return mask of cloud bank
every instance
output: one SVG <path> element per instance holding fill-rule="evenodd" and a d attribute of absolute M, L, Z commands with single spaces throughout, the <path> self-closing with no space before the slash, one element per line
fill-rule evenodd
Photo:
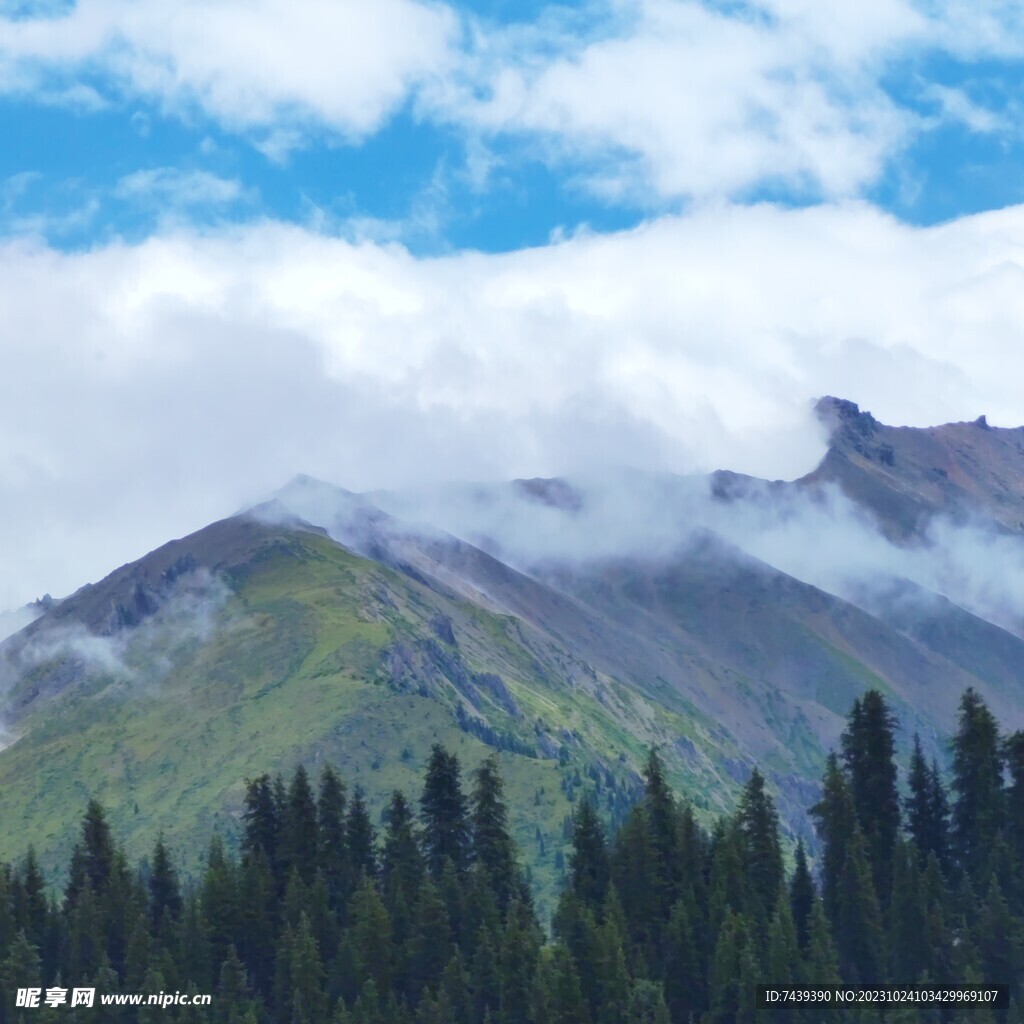
<path fill-rule="evenodd" d="M 300 471 L 359 490 L 456 479 L 503 479 L 575 472 L 601 475 L 616 465 L 681 472 L 727 468 L 770 477 L 792 477 L 810 470 L 825 449 L 809 410 L 812 398 L 828 393 L 851 397 L 884 422 L 924 425 L 986 414 L 995 426 L 1024 423 L 1018 380 L 1024 379 L 1024 208 L 1013 208 L 929 229 L 909 227 L 856 202 L 797 211 L 770 206 L 713 206 L 606 237 L 583 233 L 553 246 L 502 255 L 468 253 L 418 260 L 398 245 L 355 244 L 272 222 L 213 234 L 183 232 L 71 254 L 22 241 L 1 248 L 0 431 L 0 534 L 5 538 L 0 607 L 16 607 L 46 591 L 60 595 L 163 542 L 258 500 Z"/>

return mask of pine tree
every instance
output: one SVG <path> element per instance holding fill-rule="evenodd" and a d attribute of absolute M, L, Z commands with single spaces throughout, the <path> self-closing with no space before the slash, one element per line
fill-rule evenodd
<path fill-rule="evenodd" d="M 411 1005 L 418 1000 L 425 989 L 435 990 L 442 972 L 453 955 L 453 941 L 450 922 L 446 907 L 437 890 L 432 884 L 426 883 L 420 891 L 413 917 L 412 932 L 408 945 L 408 983 L 407 998 Z"/>
<path fill-rule="evenodd" d="M 858 823 L 854 828 L 839 885 L 835 934 L 841 974 L 846 981 L 852 984 L 876 985 L 884 983 L 886 979 L 882 918 L 868 858 L 867 844 Z"/>
<path fill-rule="evenodd" d="M 873 689 L 868 691 L 855 703 L 842 738 L 843 757 L 850 782 L 850 789 L 856 816 L 864 835 L 876 890 L 883 904 L 887 903 L 891 881 L 892 856 L 899 832 L 901 816 L 894 751 L 895 718 L 881 693 Z"/>
<path fill-rule="evenodd" d="M 1005 814 L 1007 838 L 1014 856 L 1019 867 L 1024 871 L 1024 731 L 1016 731 L 1004 741 L 1004 753 L 1005 763 L 1009 773 L 1009 782 L 1005 796 Z"/>
<path fill-rule="evenodd" d="M 178 877 L 161 833 L 158 837 L 153 850 L 152 867 L 148 883 L 150 917 L 154 934 L 160 935 L 165 922 L 165 915 L 173 920 L 180 917 L 183 906 L 181 891 Z"/>
<path fill-rule="evenodd" d="M 500 911 L 504 913 L 519 886 L 519 871 L 516 863 L 514 843 L 508 828 L 508 813 L 504 798 L 504 789 L 496 756 L 492 755 L 482 762 L 474 774 L 474 786 L 471 799 L 472 811 L 471 817 L 472 855 L 478 870 L 482 872 L 493 893 Z"/>
<path fill-rule="evenodd" d="M 348 857 L 352 875 L 353 884 L 357 884 L 360 878 L 374 879 L 377 871 L 376 852 L 376 834 L 370 819 L 363 792 L 360 788 L 356 787 L 349 807 L 345 830 Z"/>
<path fill-rule="evenodd" d="M 653 982 L 641 979 L 637 981 L 633 988 L 630 999 L 626 1017 L 627 1024 L 671 1024 L 668 1011 L 661 988 Z"/>
<path fill-rule="evenodd" d="M 18 927 L 23 929 L 28 940 L 41 952 L 45 950 L 49 921 L 49 909 L 46 896 L 46 884 L 34 848 L 30 846 L 19 871 L 16 874 L 16 883 L 20 897 L 17 918 Z"/>
<path fill-rule="evenodd" d="M 279 853 L 278 849 L 281 825 L 270 776 L 264 774 L 255 779 L 248 780 L 243 814 L 244 828 L 242 847 L 244 854 L 252 856 L 257 849 L 262 849 L 276 877 Z"/>
<path fill-rule="evenodd" d="M 381 874 L 382 888 L 389 911 L 393 913 L 395 900 L 400 893 L 407 902 L 412 901 L 423 882 L 425 866 L 412 810 L 403 793 L 395 790 L 386 813 L 386 829 L 381 858 Z"/>
<path fill-rule="evenodd" d="M 324 975 L 320 954 L 307 917 L 303 914 L 292 938 L 291 947 L 287 952 L 289 959 L 288 977 L 289 981 L 288 1002 L 291 1012 L 292 1024 L 320 1024 L 326 1014 L 326 1001 L 323 986 Z"/>
<path fill-rule="evenodd" d="M 569 885 L 571 890 L 580 901 L 594 912 L 598 913 L 606 898 L 610 881 L 610 864 L 603 826 L 590 799 L 585 796 L 578 806 L 573 820 L 572 849 L 569 858 Z"/>
<path fill-rule="evenodd" d="M 711 969 L 709 990 L 710 1004 L 709 1021 L 713 1024 L 733 1024 L 739 1012 L 741 997 L 741 975 L 743 956 L 748 940 L 749 925 L 742 914 L 728 910 L 717 938 Z"/>
<path fill-rule="evenodd" d="M 800 951 L 795 923 L 792 914 L 788 891 L 783 883 L 779 890 L 767 936 L 766 977 L 770 978 L 773 985 L 789 985 L 798 983 L 800 972 Z"/>
<path fill-rule="evenodd" d="M 210 946 L 210 964 L 221 964 L 226 957 L 228 949 L 235 941 L 238 934 L 239 904 L 235 866 L 226 855 L 220 837 L 215 835 L 210 844 L 201 892 L 202 915 L 206 940 Z M 196 977 L 189 980 L 200 981 Z"/>
<path fill-rule="evenodd" d="M 391 940 L 392 928 L 387 912 L 371 880 L 366 876 L 353 898 L 351 936 L 357 964 L 357 973 L 361 981 L 372 980 L 379 995 L 386 995 L 392 987 L 394 962 Z"/>
<path fill-rule="evenodd" d="M 667 921 L 667 916 L 679 895 L 682 885 L 679 857 L 680 814 L 666 776 L 663 762 L 655 749 L 651 749 L 644 770 L 645 781 L 644 802 L 653 858 L 651 882 L 656 896 L 655 908 L 659 911 L 652 920 L 652 929 L 655 936 L 660 935 L 662 921 Z"/>
<path fill-rule="evenodd" d="M 1011 984 L 1011 998 L 1018 1002 L 1021 997 L 1022 972 L 1024 965 L 1021 942 L 1021 922 L 1013 919 L 996 877 L 992 877 L 974 929 L 974 944 L 978 953 L 979 964 L 984 984 Z"/>
<path fill-rule="evenodd" d="M 644 974 L 653 973 L 658 955 L 660 929 L 657 920 L 671 911 L 671 907 L 664 909 L 659 901 L 663 898 L 665 889 L 659 878 L 658 856 L 653 844 L 653 831 L 649 824 L 646 801 L 633 808 L 616 835 L 611 861 L 614 884 L 621 903 L 627 924 L 625 937 L 632 969 Z"/>
<path fill-rule="evenodd" d="M 269 999 L 273 983 L 275 955 L 274 944 L 279 904 L 275 880 L 266 853 L 261 844 L 243 858 L 240 873 L 240 928 L 238 951 L 251 977 L 254 988 L 265 1000 Z"/>
<path fill-rule="evenodd" d="M 778 819 L 773 800 L 767 792 L 763 775 L 755 767 L 741 797 L 736 824 L 744 870 L 747 877 L 751 904 L 747 909 L 750 919 L 761 929 L 767 925 L 772 906 L 784 877 L 784 873 Z"/>
<path fill-rule="evenodd" d="M 706 988 L 707 965 L 699 947 L 698 911 L 690 889 L 674 906 L 665 935 L 664 972 L 665 995 L 672 1024 L 687 1024 L 691 1017 L 698 1019 L 707 1006 Z"/>
<path fill-rule="evenodd" d="M 519 1021 L 528 1019 L 532 978 L 539 960 L 543 937 L 533 918 L 531 908 L 522 900 L 516 899 L 510 906 L 498 953 L 499 975 L 497 1024 L 515 1024 Z"/>
<path fill-rule="evenodd" d="M 789 895 L 791 912 L 796 932 L 799 948 L 804 951 L 807 947 L 811 912 L 817 897 L 814 881 L 809 868 L 803 839 L 799 838 L 797 846 L 794 871 L 790 882 Z"/>
<path fill-rule="evenodd" d="M 468 866 L 470 855 L 470 832 L 466 800 L 461 788 L 461 770 L 457 758 L 439 744 L 434 744 L 428 764 L 421 801 L 424 843 L 427 865 L 432 877 L 439 878 L 448 859 L 460 873 Z"/>
<path fill-rule="evenodd" d="M 541 962 L 538 977 L 542 994 L 540 1004 L 543 1008 L 541 1013 L 535 1012 L 538 1024 L 592 1024 L 587 1004 L 583 997 L 579 979 L 571 957 L 564 947 L 555 944 Z"/>
<path fill-rule="evenodd" d="M 957 732 L 953 740 L 953 785 L 956 795 L 952 812 L 952 837 L 954 849 L 961 868 L 976 878 L 985 865 L 986 854 L 1003 822 L 1002 757 L 996 720 L 977 692 L 970 688 L 963 695 L 960 705 Z"/>
<path fill-rule="evenodd" d="M 809 920 L 807 948 L 804 952 L 801 981 L 809 987 L 826 989 L 837 988 L 842 982 L 839 971 L 838 959 L 832 938 L 830 925 L 821 900 L 815 900 Z M 833 1006 L 819 1005 L 815 1011 L 816 1024 L 833 1024 L 840 1019 L 840 1011 Z"/>
<path fill-rule="evenodd" d="M 300 764 L 295 771 L 289 786 L 281 827 L 280 838 L 282 869 L 285 877 L 294 870 L 306 885 L 311 885 L 317 868 L 319 848 L 317 809 L 313 794 L 305 768 Z"/>
<path fill-rule="evenodd" d="M 895 984 L 913 984 L 929 966 L 926 945 L 928 925 L 927 905 L 919 867 L 920 860 L 916 842 L 904 843 L 897 846 L 894 856 L 892 900 L 888 912 L 888 948 L 890 952 L 890 976 Z"/>
<path fill-rule="evenodd" d="M 0 968 L 0 1007 L 3 1011 L 3 1024 L 27 1024 L 33 1020 L 36 1011 L 16 1008 L 16 997 L 18 988 L 39 987 L 42 983 L 40 971 L 41 965 L 37 950 L 28 940 L 23 931 L 19 931 L 15 937 Z"/>
<path fill-rule="evenodd" d="M 340 909 L 344 895 L 350 891 L 349 877 L 351 873 L 345 831 L 346 806 L 347 802 L 345 788 L 334 769 L 328 764 L 321 772 L 317 807 L 317 818 L 319 845 L 318 867 L 324 877 L 328 891 L 330 906 L 336 910 Z"/>
<path fill-rule="evenodd" d="M 841 881 L 841 877 L 856 823 L 855 810 L 847 782 L 840 767 L 837 756 L 833 753 L 828 756 L 822 786 L 822 797 L 809 811 L 816 824 L 816 829 L 823 848 L 821 863 L 821 884 L 824 909 L 833 925 L 837 922 Z"/>

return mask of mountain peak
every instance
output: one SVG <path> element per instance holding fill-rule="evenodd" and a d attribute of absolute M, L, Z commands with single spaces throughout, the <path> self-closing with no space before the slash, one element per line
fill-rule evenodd
<path fill-rule="evenodd" d="M 815 415 L 830 431 L 830 440 L 840 431 L 862 436 L 870 436 L 880 425 L 870 412 L 862 412 L 858 404 L 850 400 L 831 396 L 824 396 L 817 401 L 814 408 Z"/>

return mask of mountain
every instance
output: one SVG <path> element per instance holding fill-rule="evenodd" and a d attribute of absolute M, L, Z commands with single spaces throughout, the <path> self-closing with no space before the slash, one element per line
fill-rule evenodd
<path fill-rule="evenodd" d="M 658 744 L 675 782 L 707 817 L 728 806 L 755 762 L 768 773 L 790 832 L 807 833 L 803 810 L 854 698 L 870 685 L 884 690 L 904 722 L 940 757 L 963 688 L 974 686 L 1010 728 L 1024 724 L 1024 638 L 949 594 L 889 570 L 827 587 L 774 564 L 763 537 L 796 524 L 804 552 L 828 548 L 840 498 L 866 523 L 884 552 L 910 552 L 925 565 L 938 558 L 929 523 L 984 529 L 1015 546 L 1024 496 L 1024 433 L 965 423 L 923 430 L 885 427 L 850 403 L 828 398 L 818 408 L 832 425 L 832 444 L 817 470 L 794 482 L 765 482 L 723 473 L 699 478 L 634 473 L 613 482 L 534 480 L 360 495 L 301 477 L 259 505 L 164 546 L 63 599 L 46 603 L 37 619 L 0 644 L 0 856 L 19 855 L 31 841 L 49 866 L 65 862 L 81 808 L 90 795 L 102 800 L 133 855 L 144 853 L 157 832 L 190 849 L 210 830 L 238 833 L 244 778 L 271 765 L 334 763 L 363 787 L 377 812 L 395 786 L 413 788 L 432 743 L 446 743 L 469 767 L 497 748 L 519 817 L 514 824 L 543 901 L 557 880 L 566 819 L 584 789 L 596 792 L 603 810 L 615 818 L 635 795 L 645 750 Z"/>

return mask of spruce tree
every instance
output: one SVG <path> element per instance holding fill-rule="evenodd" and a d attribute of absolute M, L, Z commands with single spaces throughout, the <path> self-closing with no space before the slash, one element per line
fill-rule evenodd
<path fill-rule="evenodd" d="M 175 920 L 181 916 L 183 903 L 179 881 L 161 832 L 154 846 L 151 872 L 148 882 L 150 916 L 154 934 L 160 934 L 165 922 L 165 917 Z"/>
<path fill-rule="evenodd" d="M 838 914 L 841 877 L 856 823 L 855 810 L 847 781 L 841 769 L 836 755 L 832 752 L 827 758 L 820 800 L 809 809 L 823 848 L 821 863 L 821 884 L 824 909 L 833 925 L 838 921 Z"/>
<path fill-rule="evenodd" d="M 790 882 L 789 893 L 790 906 L 796 932 L 799 948 L 804 951 L 807 946 L 811 913 L 816 899 L 815 884 L 808 863 L 803 839 L 799 838 L 797 846 L 794 871 Z"/>
<path fill-rule="evenodd" d="M 650 981 L 642 979 L 635 983 L 630 998 L 625 1021 L 629 1024 L 671 1024 L 668 1010 L 661 987 Z"/>
<path fill-rule="evenodd" d="M 352 884 L 358 885 L 360 878 L 375 878 L 377 870 L 376 849 L 376 834 L 372 824 L 362 789 L 357 786 L 349 806 L 345 829 L 348 859 L 352 875 Z"/>
<path fill-rule="evenodd" d="M 282 870 L 286 879 L 290 872 L 295 871 L 306 885 L 311 885 L 317 869 L 319 848 L 317 809 L 307 772 L 301 763 L 296 769 L 289 785 L 283 818 L 281 824 L 280 842 Z"/>
<path fill-rule="evenodd" d="M 1019 869 L 1024 873 L 1024 731 L 1016 731 L 1004 741 L 1004 756 L 1009 775 L 1009 784 L 1006 789 L 1005 800 L 1005 814 L 1007 838 Z"/>
<path fill-rule="evenodd" d="M 736 824 L 744 870 L 747 878 L 751 904 L 747 909 L 750 918 L 761 930 L 767 926 L 772 907 L 784 878 L 784 873 L 778 819 L 773 800 L 767 791 L 763 775 L 754 768 L 741 796 Z"/>
<path fill-rule="evenodd" d="M 969 687 L 961 699 L 958 720 L 958 730 L 953 740 L 953 788 L 956 794 L 952 810 L 952 842 L 959 866 L 976 879 L 985 866 L 987 853 L 1003 823 L 1002 754 L 996 720 L 978 693 Z"/>
<path fill-rule="evenodd" d="M 882 694 L 878 690 L 870 689 L 855 703 L 842 738 L 843 759 L 848 775 L 856 817 L 864 834 L 876 889 L 883 904 L 887 903 L 891 881 L 892 856 L 899 832 L 901 818 L 895 759 L 895 719 Z"/>
<path fill-rule="evenodd" d="M 276 876 L 279 852 L 280 819 L 269 774 L 264 774 L 255 779 L 247 780 L 245 802 L 245 808 L 243 814 L 244 830 L 242 842 L 243 852 L 247 855 L 253 855 L 257 849 L 262 849 Z"/>
<path fill-rule="evenodd" d="M 839 883 L 837 899 L 835 935 L 841 974 L 846 981 L 852 984 L 877 985 L 886 981 L 883 923 L 868 856 L 867 843 L 858 823 L 854 828 Z"/>
<path fill-rule="evenodd" d="M 392 903 L 400 892 L 404 899 L 411 902 L 415 897 L 423 881 L 425 866 L 413 812 L 404 794 L 395 790 L 385 816 L 386 828 L 381 856 L 381 880 L 386 902 Z"/>
<path fill-rule="evenodd" d="M 504 789 L 496 756 L 492 755 L 483 761 L 474 773 L 474 785 L 471 800 L 471 828 L 472 854 L 475 865 L 487 881 L 500 911 L 504 914 L 513 896 L 519 889 L 519 872 L 516 859 L 514 842 L 509 832 L 507 808 L 504 797 Z"/>
<path fill-rule="evenodd" d="M 461 787 L 461 769 L 457 758 L 439 744 L 434 744 L 428 764 L 421 801 L 423 825 L 423 838 L 427 864 L 432 877 L 439 878 L 444 868 L 445 861 L 450 861 L 459 873 L 467 868 L 470 857 L 470 830 L 466 800 Z"/>
<path fill-rule="evenodd" d="M 373 981 L 377 993 L 383 997 L 391 990 L 394 968 L 394 959 L 391 939 L 392 927 L 386 910 L 371 880 L 366 876 L 353 898 L 351 936 L 359 981 L 364 983 L 368 980 Z"/>
<path fill-rule="evenodd" d="M 327 885 L 327 893 L 330 905 L 335 910 L 340 910 L 343 896 L 350 891 L 349 878 L 351 874 L 345 830 L 346 802 L 345 788 L 335 769 L 326 764 L 320 774 L 320 785 L 316 805 L 317 835 L 319 842 L 317 865 Z"/>
<path fill-rule="evenodd" d="M 610 864 L 603 826 L 589 797 L 585 797 L 580 801 L 573 819 L 572 847 L 569 857 L 569 888 L 582 903 L 596 913 L 600 911 L 606 897 L 610 880 Z"/>

